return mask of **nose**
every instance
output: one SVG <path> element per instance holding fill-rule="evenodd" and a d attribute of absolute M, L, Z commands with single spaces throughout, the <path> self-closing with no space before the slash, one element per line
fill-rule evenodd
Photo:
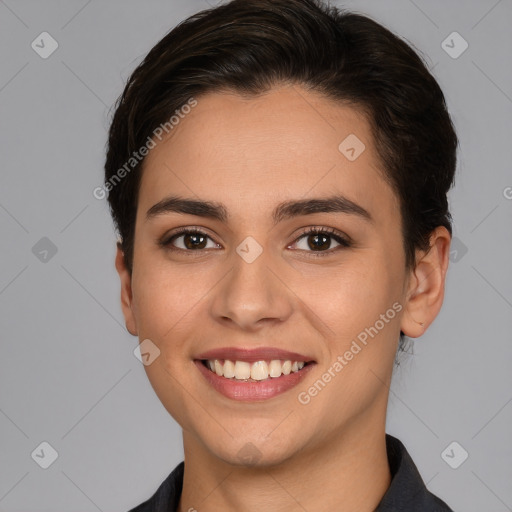
<path fill-rule="evenodd" d="M 227 325 L 237 326 L 243 331 L 256 332 L 266 326 L 282 323 L 291 316 L 293 309 L 293 294 L 286 285 L 284 275 L 280 277 L 264 251 L 257 259 L 249 263 L 237 254 L 233 254 L 233 265 L 231 270 L 216 288 L 216 292 L 211 305 L 211 313 L 216 320 Z"/>

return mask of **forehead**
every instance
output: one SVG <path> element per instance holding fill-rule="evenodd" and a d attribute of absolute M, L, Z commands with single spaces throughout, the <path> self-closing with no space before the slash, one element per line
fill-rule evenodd
<path fill-rule="evenodd" d="M 371 208 L 376 201 L 391 210 L 396 207 L 396 199 L 383 178 L 381 165 L 375 150 L 369 124 L 361 112 L 350 106 L 322 97 L 318 94 L 295 85 L 275 88 L 257 97 L 244 97 L 235 93 L 210 93 L 196 98 L 198 103 L 146 157 L 139 196 L 142 208 L 151 206 L 169 193 L 227 202 L 243 199 L 248 201 L 259 198 L 266 203 L 293 198 L 341 193 Z"/>

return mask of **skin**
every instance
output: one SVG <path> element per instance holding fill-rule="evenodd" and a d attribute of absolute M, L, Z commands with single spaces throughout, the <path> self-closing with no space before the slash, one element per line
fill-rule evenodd
<path fill-rule="evenodd" d="M 299 86 L 283 85 L 250 100 L 233 93 L 211 93 L 197 98 L 199 104 L 145 159 L 136 220 L 133 271 L 130 276 L 119 247 L 115 263 L 121 280 L 121 302 L 128 331 L 142 341 L 148 338 L 160 349 L 160 355 L 144 370 L 163 405 L 182 427 L 186 468 L 179 511 L 299 511 L 309 510 L 373 511 L 391 483 L 385 445 L 385 421 L 390 381 L 400 330 L 410 337 L 419 337 L 436 317 L 442 305 L 450 242 L 449 232 L 441 226 L 432 233 L 430 252 L 418 251 L 415 268 L 406 269 L 398 198 L 384 179 L 367 120 L 352 107 L 328 100 Z M 192 361 L 202 351 L 225 346 L 252 348 L 269 345 L 310 355 L 318 363 L 298 386 L 269 400 L 250 403 L 230 400 L 211 388 Z M 371 213 L 372 221 L 350 213 L 318 213 L 286 219 L 274 225 L 271 212 L 282 201 L 327 197 L 335 193 L 342 194 Z M 366 327 L 372 326 L 396 301 L 403 307 L 306 406 L 296 398 L 316 382 Z M 194 215 L 171 212 L 146 219 L 146 211 L 169 195 L 222 203 L 229 215 L 226 222 Z M 157 243 L 178 227 L 198 227 L 211 239 L 204 249 L 185 249 L 186 236 L 174 240 L 175 252 Z M 343 248 L 332 237 L 326 248 L 318 250 L 302 232 L 312 226 L 335 229 L 353 240 L 353 246 Z M 355 134 L 367 147 L 355 161 L 349 161 L 337 148 L 349 134 Z M 235 249 L 249 235 L 264 249 L 256 260 L 248 264 Z M 259 457 L 253 464 L 243 463 L 238 451 L 253 444 Z"/>

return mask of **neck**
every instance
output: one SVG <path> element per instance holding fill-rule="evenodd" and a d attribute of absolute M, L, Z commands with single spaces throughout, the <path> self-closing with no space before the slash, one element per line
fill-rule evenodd
<path fill-rule="evenodd" d="M 215 512 L 229 510 L 243 510 L 249 512 L 259 512 L 263 510 L 270 512 L 316 510 L 339 510 L 345 512 L 374 511 L 391 482 L 385 442 L 385 412 L 380 409 L 369 416 L 355 419 L 341 431 L 322 437 L 321 441 L 298 452 L 292 457 L 277 465 L 267 466 L 243 467 L 227 463 L 215 456 L 190 432 L 183 431 L 185 466 L 183 486 L 178 512 L 201 511 Z"/>

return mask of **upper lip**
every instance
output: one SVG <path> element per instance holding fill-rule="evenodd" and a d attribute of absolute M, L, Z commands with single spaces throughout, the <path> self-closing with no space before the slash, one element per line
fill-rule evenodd
<path fill-rule="evenodd" d="M 211 359 L 222 359 L 224 360 L 254 362 L 262 360 L 285 360 L 310 362 L 314 362 L 313 358 L 309 356 L 293 352 L 272 347 L 261 347 L 250 349 L 235 347 L 224 347 L 222 348 L 212 349 L 196 356 L 196 359 L 200 359 L 204 360 Z"/>

